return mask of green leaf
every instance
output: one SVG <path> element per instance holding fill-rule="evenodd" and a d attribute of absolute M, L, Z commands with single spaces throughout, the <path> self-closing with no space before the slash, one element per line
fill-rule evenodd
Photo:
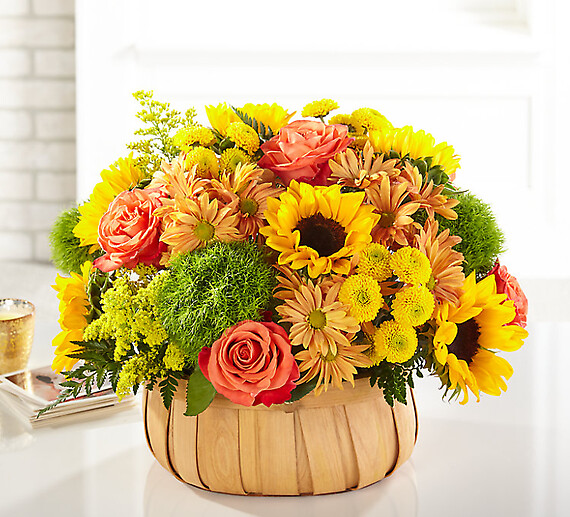
<path fill-rule="evenodd" d="M 188 379 L 187 394 L 187 409 L 185 413 L 186 416 L 193 416 L 197 415 L 206 409 L 212 401 L 216 393 L 215 389 L 208 379 L 203 374 L 199 368 L 195 368 L 195 369 Z"/>
<path fill-rule="evenodd" d="M 315 377 L 308 382 L 297 385 L 291 392 L 291 398 L 288 402 L 294 402 L 301 399 L 312 391 L 315 387 L 319 378 Z"/>

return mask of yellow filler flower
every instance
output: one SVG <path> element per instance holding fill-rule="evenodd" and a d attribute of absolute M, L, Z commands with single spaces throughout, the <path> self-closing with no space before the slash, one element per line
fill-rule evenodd
<path fill-rule="evenodd" d="M 374 207 L 363 204 L 364 192 L 342 194 L 340 185 L 325 187 L 292 181 L 286 192 L 282 193 L 278 199 L 267 198 L 268 209 L 264 212 L 269 225 L 260 229 L 260 233 L 267 237 L 267 245 L 279 252 L 278 263 L 281 265 L 288 264 L 294 269 L 301 269 L 307 266 L 309 276 L 313 278 L 333 271 L 340 274 L 348 274 L 350 270 L 350 257 L 363 249 L 371 240 L 370 232 L 379 219 L 379 215 L 373 213 Z"/>
<path fill-rule="evenodd" d="M 69 371 L 78 360 L 67 357 L 67 355 L 76 352 L 80 349 L 73 341 L 83 341 L 83 331 L 88 323 L 87 318 L 90 306 L 87 293 L 87 289 L 92 263 L 88 261 L 81 266 L 81 275 L 72 272 L 70 277 L 64 277 L 57 275 L 53 288 L 58 292 L 57 296 L 60 301 L 59 309 L 60 313 L 59 323 L 62 330 L 53 340 L 52 344 L 56 347 L 54 359 L 52 365 L 53 370 L 57 372 L 64 370 Z"/>
<path fill-rule="evenodd" d="M 366 322 L 374 320 L 384 302 L 381 293 L 380 287 L 377 281 L 373 278 L 365 274 L 355 274 L 347 278 L 342 285 L 339 294 L 339 300 L 343 303 L 350 307 L 350 314 L 360 322 Z"/>
<path fill-rule="evenodd" d="M 393 363 L 404 363 L 413 357 L 418 345 L 418 340 L 415 330 L 411 327 L 401 324 L 396 321 L 384 321 L 377 329 L 374 335 L 374 342 L 372 350 L 369 354 L 375 365 L 378 364 L 383 360 Z"/>
<path fill-rule="evenodd" d="M 439 305 L 435 313 L 437 327 L 433 344 L 434 348 L 433 357 L 435 370 L 447 387 L 464 395 L 461 404 L 468 402 L 468 388 L 479 399 L 479 391 L 497 396 L 507 389 L 505 381 L 514 373 L 511 365 L 503 358 L 495 354 L 496 350 L 514 351 L 519 349 L 528 335 L 526 330 L 516 324 L 509 324 L 515 316 L 514 302 L 506 299 L 506 295 L 497 293 L 494 274 L 477 283 L 474 271 L 465 281 L 458 306 L 453 305 L 446 301 Z"/>

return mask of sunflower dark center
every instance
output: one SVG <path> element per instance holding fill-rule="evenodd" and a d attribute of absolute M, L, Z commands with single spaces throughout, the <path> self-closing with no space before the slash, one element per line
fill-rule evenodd
<path fill-rule="evenodd" d="M 387 228 L 392 227 L 394 223 L 396 218 L 394 214 L 389 212 L 382 212 L 380 215 L 379 226 L 383 228 Z"/>
<path fill-rule="evenodd" d="M 479 327 L 473 318 L 463 323 L 457 325 L 457 334 L 454 340 L 448 347 L 448 351 L 454 354 L 458 359 L 463 360 L 469 365 L 472 361 L 479 348 L 478 340 L 480 335 Z"/>
<path fill-rule="evenodd" d="M 307 218 L 300 219 L 295 229 L 300 231 L 300 245 L 308 246 L 317 251 L 320 256 L 328 256 L 332 255 L 341 249 L 345 243 L 346 233 L 343 227 L 336 221 L 332 219 L 325 218 L 322 214 L 318 213 Z"/>

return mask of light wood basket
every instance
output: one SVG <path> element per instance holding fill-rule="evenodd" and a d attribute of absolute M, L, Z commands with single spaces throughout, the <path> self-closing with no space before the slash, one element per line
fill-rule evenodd
<path fill-rule="evenodd" d="M 408 391 L 408 405 L 396 403 L 393 409 L 387 405 L 380 390 L 369 386 L 369 379 L 357 379 L 354 389 L 347 383 L 345 390 L 331 389 L 317 397 L 312 393 L 297 402 L 283 405 L 247 407 L 234 404 L 218 394 L 208 409 L 196 417 L 184 417 L 186 382 L 181 380 L 170 409 L 165 409 L 159 392 L 144 390 L 143 409 L 146 436 L 150 450 L 161 465 L 181 481 L 211 491 L 244 495 L 304 495 L 332 493 L 365 487 L 389 475 L 410 457 L 417 437 L 417 415 L 413 393 Z"/>

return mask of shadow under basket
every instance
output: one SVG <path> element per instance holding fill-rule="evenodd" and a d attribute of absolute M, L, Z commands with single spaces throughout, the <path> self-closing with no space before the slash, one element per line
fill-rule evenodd
<path fill-rule="evenodd" d="M 151 451 L 160 464 L 181 481 L 203 489 L 224 493 L 246 495 L 307 495 L 333 493 L 365 487 L 389 475 L 410 457 L 417 437 L 417 415 L 413 392 L 408 391 L 407 405 L 396 403 L 393 409 L 384 401 L 382 390 L 370 386 L 368 378 L 355 380 L 355 387 L 345 383 L 345 390 L 331 388 L 317 397 L 312 393 L 296 402 L 283 405 L 247 407 L 235 404 L 218 394 L 207 410 L 195 417 L 184 416 L 186 405 L 186 382 L 181 380 L 170 409 L 165 408 L 158 390 L 144 391 L 143 411 L 147 441 Z"/>

